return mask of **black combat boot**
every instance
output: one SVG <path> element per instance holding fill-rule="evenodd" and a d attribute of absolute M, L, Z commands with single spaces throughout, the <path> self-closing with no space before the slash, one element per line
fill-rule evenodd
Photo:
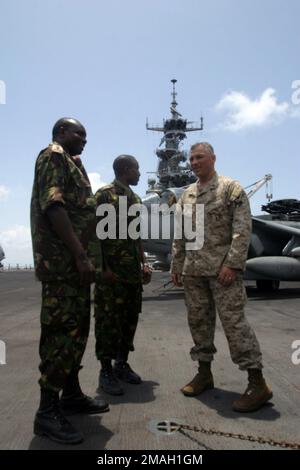
<path fill-rule="evenodd" d="M 142 381 L 140 376 L 135 372 L 134 372 L 130 366 L 127 361 L 129 352 L 128 354 L 127 350 L 126 352 L 119 352 L 116 359 L 114 366 L 114 372 L 117 377 L 121 380 L 131 384 L 141 384 Z"/>
<path fill-rule="evenodd" d="M 45 436 L 54 441 L 63 444 L 80 444 L 83 440 L 83 435 L 74 428 L 72 424 L 68 421 L 62 413 L 59 407 L 59 396 L 58 392 L 54 392 L 46 389 L 41 389 L 41 398 L 40 405 L 35 417 L 34 424 L 34 434 L 41 436 Z"/>
<path fill-rule="evenodd" d="M 79 413 L 90 414 L 96 414 L 105 412 L 109 411 L 109 406 L 107 402 L 100 398 L 94 399 L 84 394 L 81 389 L 79 382 L 78 374 L 81 367 L 73 370 L 70 374 L 68 378 L 65 386 L 63 392 L 60 402 L 61 409 L 65 415 L 70 415 Z"/>
<path fill-rule="evenodd" d="M 101 392 L 101 389 L 105 392 L 111 395 L 123 395 L 124 391 L 115 375 L 111 364 L 111 360 L 101 360 L 101 370 L 99 376 L 99 383 L 98 387 L 97 392 Z"/>

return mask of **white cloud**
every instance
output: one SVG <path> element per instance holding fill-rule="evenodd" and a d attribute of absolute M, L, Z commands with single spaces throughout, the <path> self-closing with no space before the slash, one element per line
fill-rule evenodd
<path fill-rule="evenodd" d="M 2 185 L 0 185 L 0 201 L 2 201 L 6 200 L 10 192 L 10 190 L 6 187 Z"/>
<path fill-rule="evenodd" d="M 94 193 L 101 187 L 107 184 L 101 180 L 101 176 L 99 173 L 93 172 L 95 173 L 88 173 L 88 176 L 91 183 L 92 190 Z"/>
<path fill-rule="evenodd" d="M 300 107 L 299 105 L 297 106 L 293 106 L 293 108 L 291 108 L 290 112 L 290 116 L 294 118 L 300 118 Z"/>
<path fill-rule="evenodd" d="M 279 103 L 276 96 L 276 92 L 273 88 L 268 88 L 261 94 L 259 98 L 252 100 L 245 93 L 237 91 L 233 91 L 229 92 L 223 96 L 216 106 L 216 110 L 225 113 L 225 120 L 221 127 L 227 130 L 236 131 L 252 127 L 258 127 L 277 123 L 288 117 L 296 117 L 291 106 L 286 102 Z"/>
<path fill-rule="evenodd" d="M 27 264 L 33 264 L 31 237 L 30 228 L 25 226 L 17 225 L 0 232 L 0 243 L 5 253 L 5 259 L 3 263 L 13 265 L 20 264 L 20 266 Z"/>

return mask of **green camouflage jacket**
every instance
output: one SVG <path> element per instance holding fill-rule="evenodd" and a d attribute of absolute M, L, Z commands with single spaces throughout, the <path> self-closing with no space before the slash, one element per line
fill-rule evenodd
<path fill-rule="evenodd" d="M 101 252 L 98 245 L 96 235 L 95 200 L 92 193 L 90 183 L 86 172 L 80 161 L 76 163 L 64 149 L 58 144 L 53 142 L 45 149 L 41 151 L 36 160 L 35 171 L 31 202 L 31 229 L 35 269 L 38 280 L 49 281 L 77 278 L 78 274 L 73 256 L 67 247 L 54 231 L 47 216 L 47 210 L 52 204 L 60 203 L 66 210 L 74 231 L 95 267 L 100 270 L 101 262 Z"/>
<path fill-rule="evenodd" d="M 112 183 L 101 188 L 95 193 L 96 205 L 97 207 L 102 204 L 111 204 L 114 208 L 116 212 L 116 239 L 112 239 L 98 240 L 98 243 L 102 245 L 103 261 L 103 269 L 107 268 L 117 275 L 121 282 L 136 283 L 141 283 L 141 243 L 140 239 L 135 240 L 128 237 L 125 239 L 119 239 L 118 236 L 119 219 L 120 215 L 119 210 L 119 196 L 127 196 L 127 211 L 132 204 L 140 204 L 141 200 L 138 195 L 133 192 L 129 187 L 115 179 Z M 124 225 L 128 228 L 130 223 L 137 218 L 127 215 Z"/>

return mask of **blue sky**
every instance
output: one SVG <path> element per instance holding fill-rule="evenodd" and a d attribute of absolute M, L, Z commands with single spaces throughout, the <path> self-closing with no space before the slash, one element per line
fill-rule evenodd
<path fill-rule="evenodd" d="M 112 160 L 121 153 L 131 153 L 139 159 L 142 175 L 137 191 L 142 196 L 147 188 L 148 172 L 156 170 L 157 160 L 154 151 L 160 140 L 160 134 L 145 131 L 146 116 L 150 123 L 160 123 L 169 113 L 171 87 L 170 79 L 177 78 L 178 109 L 187 119 L 197 121 L 203 113 L 205 131 L 188 137 L 185 147 L 196 141 L 209 140 L 216 149 L 218 172 L 238 179 L 245 186 L 272 172 L 274 199 L 299 197 L 300 104 L 292 103 L 292 83 L 300 78 L 298 55 L 300 4 L 299 0 L 184 0 L 124 0 L 1 0 L 0 9 L 0 103 L 0 148 L 1 162 L 0 185 L 0 241 L 6 253 L 6 263 L 30 263 L 32 259 L 29 230 L 29 208 L 35 158 L 39 151 L 50 142 L 53 123 L 62 116 L 75 116 L 87 127 L 88 141 L 83 157 L 88 172 L 93 174 L 94 183 L 113 180 Z M 252 213 L 258 213 L 265 200 L 264 187 L 251 199 Z"/>

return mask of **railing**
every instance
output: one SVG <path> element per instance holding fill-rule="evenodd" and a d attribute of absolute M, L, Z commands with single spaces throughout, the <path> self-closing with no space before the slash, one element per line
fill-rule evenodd
<path fill-rule="evenodd" d="M 34 269 L 32 265 L 28 264 L 23 265 L 19 264 L 7 264 L 9 265 L 4 265 L 0 266 L 0 271 L 31 271 Z"/>

